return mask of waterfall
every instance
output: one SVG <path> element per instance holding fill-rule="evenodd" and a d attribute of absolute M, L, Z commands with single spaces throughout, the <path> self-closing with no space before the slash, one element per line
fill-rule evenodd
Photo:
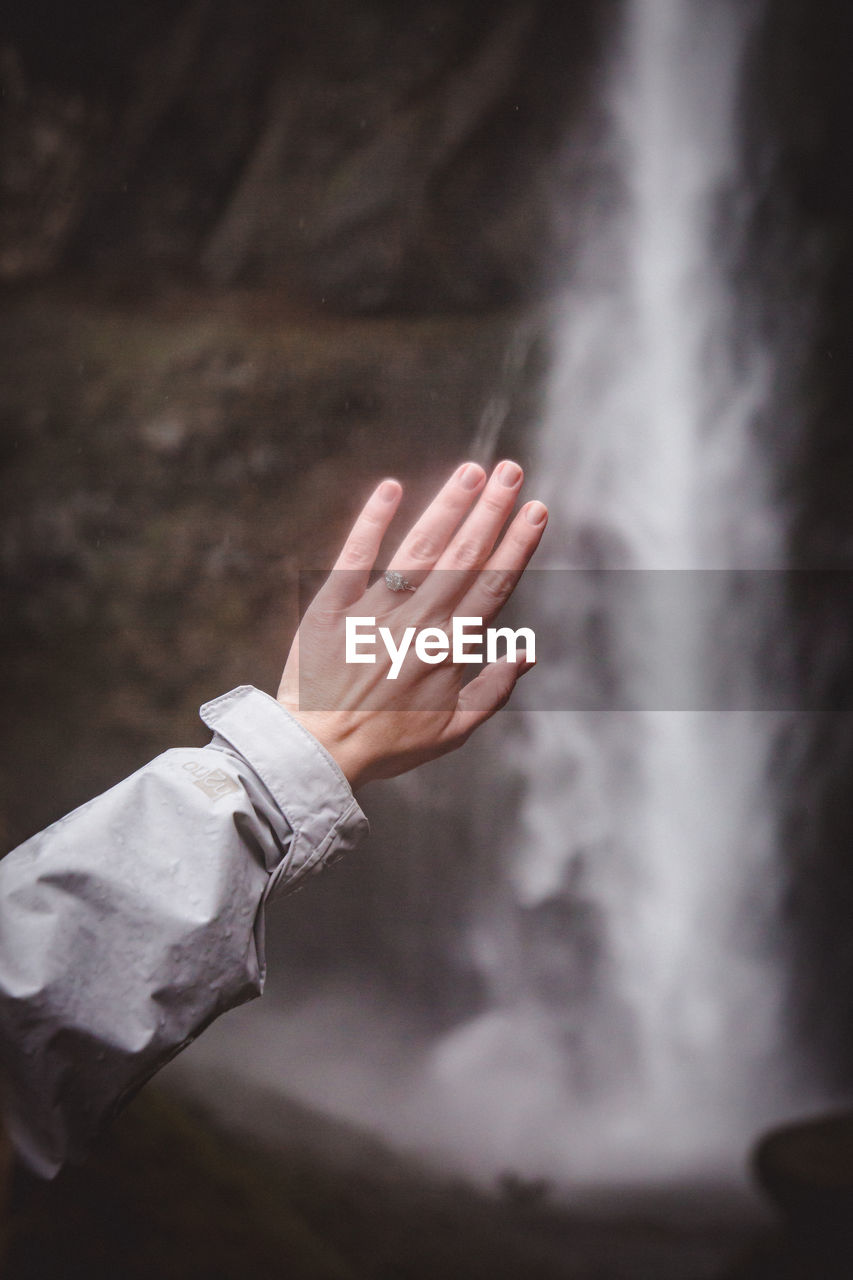
<path fill-rule="evenodd" d="M 775 919 L 780 891 L 771 768 L 774 746 L 787 723 L 779 688 L 784 615 L 774 585 L 784 564 L 785 522 L 755 424 L 771 397 L 775 357 L 746 322 L 733 267 L 745 240 L 753 199 L 739 172 L 738 103 L 747 48 L 760 0 L 626 0 L 601 92 L 608 126 L 597 161 L 608 173 L 592 208 L 570 208 L 584 232 L 555 320 L 550 394 L 526 491 L 549 502 L 552 520 L 536 564 L 517 591 L 516 619 L 536 628 L 539 667 L 518 689 L 513 712 L 483 727 L 461 765 L 452 759 L 399 779 L 386 791 L 388 844 L 384 875 L 409 893 L 392 941 L 407 958 L 421 945 L 424 971 L 442 954 L 438 983 L 463 974 L 456 1026 L 440 1034 L 344 972 L 282 1016 L 274 1003 L 250 1022 L 232 1014 L 230 1049 L 209 1032 L 193 1053 L 238 1060 L 241 1077 L 275 1085 L 467 1172 L 491 1178 L 502 1169 L 572 1185 L 741 1175 L 753 1135 L 791 1105 L 783 1018 L 784 968 Z M 485 448 L 500 432 L 523 345 L 509 351 L 503 381 L 484 414 L 477 439 Z M 437 845 L 466 868 L 459 894 L 436 873 Z M 422 923 L 424 900 L 443 924 Z"/>
<path fill-rule="evenodd" d="M 552 509 L 546 546 L 520 612 L 538 622 L 540 705 L 571 708 L 573 688 L 596 686 L 600 710 L 530 710 L 512 755 L 523 759 L 524 801 L 509 860 L 506 904 L 482 923 L 475 941 L 495 999 L 491 1011 L 451 1034 L 434 1052 L 432 1067 L 448 1099 L 466 1098 L 455 1117 L 475 1146 L 485 1130 L 523 1168 L 549 1166 L 592 1178 L 714 1173 L 737 1167 L 755 1129 L 780 1105 L 782 967 L 771 943 L 777 885 L 769 764 L 782 713 L 758 709 L 762 652 L 779 629 L 772 571 L 782 565 L 783 524 L 753 429 L 772 374 L 772 357 L 739 322 L 726 249 L 739 242 L 750 205 L 738 179 L 737 107 L 742 61 L 757 7 L 739 0 L 631 0 L 609 80 L 610 147 L 622 198 L 597 218 L 567 287 L 557 326 L 549 404 L 529 488 Z M 673 690 L 687 691 L 687 705 L 671 704 Z"/>

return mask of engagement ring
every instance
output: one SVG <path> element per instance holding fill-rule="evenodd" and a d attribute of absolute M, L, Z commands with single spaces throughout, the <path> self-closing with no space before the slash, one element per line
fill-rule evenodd
<path fill-rule="evenodd" d="M 386 570 L 384 574 L 384 580 L 387 587 L 392 591 L 396 592 L 405 591 L 414 592 L 417 588 L 407 580 L 402 573 L 398 571 Z"/>

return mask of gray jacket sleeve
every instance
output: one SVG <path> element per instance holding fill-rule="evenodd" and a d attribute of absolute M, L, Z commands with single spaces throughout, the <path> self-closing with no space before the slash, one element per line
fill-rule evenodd
<path fill-rule="evenodd" d="M 202 718 L 215 734 L 207 747 L 172 750 L 31 839 L 0 861 L 0 1073 L 8 1130 L 24 1160 L 40 1174 L 51 1177 L 65 1160 L 81 1158 L 104 1123 L 150 1076 L 225 1010 L 260 994 L 264 981 L 264 904 L 274 894 L 287 891 L 356 844 L 368 827 L 341 771 L 320 744 L 271 697 L 244 686 L 202 707 Z"/>

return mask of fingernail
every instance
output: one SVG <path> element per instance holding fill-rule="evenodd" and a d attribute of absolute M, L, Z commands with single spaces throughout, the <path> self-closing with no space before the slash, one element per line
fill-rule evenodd
<path fill-rule="evenodd" d="M 522 676 L 532 669 L 536 665 L 535 661 L 529 660 L 526 653 L 519 655 L 518 661 L 520 668 L 519 676 Z"/>
<path fill-rule="evenodd" d="M 500 464 L 497 472 L 500 483 L 506 487 L 513 487 L 522 479 L 522 471 L 519 465 L 511 461 L 505 461 Z"/>
<path fill-rule="evenodd" d="M 397 499 L 400 487 L 398 482 L 389 479 L 382 482 L 378 491 L 380 500 L 390 503 Z"/>
<path fill-rule="evenodd" d="M 465 463 L 456 475 L 462 487 L 468 490 L 474 490 L 481 484 L 484 477 L 484 473 L 481 467 L 475 464 Z"/>
<path fill-rule="evenodd" d="M 547 508 L 540 501 L 533 501 L 526 506 L 525 511 L 525 518 L 532 526 L 538 526 L 542 524 L 548 516 Z"/>

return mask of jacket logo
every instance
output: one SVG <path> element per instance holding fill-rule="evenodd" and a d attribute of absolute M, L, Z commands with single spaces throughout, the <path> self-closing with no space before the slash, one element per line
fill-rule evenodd
<path fill-rule="evenodd" d="M 211 798 L 216 799 L 240 790 L 239 786 L 223 769 L 209 769 L 202 765 L 192 762 L 188 762 L 182 767 L 188 772 L 194 775 L 194 785 Z"/>

